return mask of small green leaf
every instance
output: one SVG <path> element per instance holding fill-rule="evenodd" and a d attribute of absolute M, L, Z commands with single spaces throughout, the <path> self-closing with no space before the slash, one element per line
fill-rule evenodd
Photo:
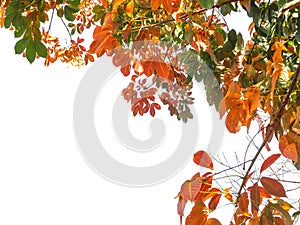
<path fill-rule="evenodd" d="M 205 8 L 207 9 L 211 9 L 212 8 L 214 4 L 214 0 L 199 0 L 200 4 Z"/>
<path fill-rule="evenodd" d="M 29 38 L 24 38 L 20 40 L 15 44 L 14 50 L 15 48 L 15 54 L 20 54 L 24 51 L 27 46 L 29 42 Z"/>
<path fill-rule="evenodd" d="M 47 49 L 46 47 L 40 40 L 36 39 L 34 41 L 34 46 L 37 54 L 41 57 L 46 58 L 47 56 Z"/>
<path fill-rule="evenodd" d="M 80 0 L 67 0 L 68 3 L 75 7 L 76 7 L 80 4 Z"/>
<path fill-rule="evenodd" d="M 236 46 L 239 51 L 241 51 L 244 47 L 244 42 L 243 37 L 241 33 L 238 33 L 237 38 L 237 42 Z"/>
<path fill-rule="evenodd" d="M 65 5 L 64 12 L 65 18 L 69 21 L 74 21 L 75 19 L 74 15 L 73 14 L 73 9 L 67 5 L 66 7 Z"/>
<path fill-rule="evenodd" d="M 5 28 L 9 28 L 13 20 L 14 19 L 16 14 L 11 14 L 7 16 L 6 17 L 4 21 L 4 26 Z"/>
<path fill-rule="evenodd" d="M 43 12 L 45 8 L 46 4 L 46 1 L 44 0 L 39 0 L 38 5 L 38 10 L 41 12 Z"/>
<path fill-rule="evenodd" d="M 36 51 L 33 41 L 30 39 L 26 49 L 26 56 L 27 60 L 31 63 L 35 60 L 36 56 Z"/>
<path fill-rule="evenodd" d="M 228 34 L 228 40 L 232 45 L 234 49 L 235 46 L 237 41 L 237 37 L 236 32 L 233 28 Z"/>
<path fill-rule="evenodd" d="M 300 211 L 296 211 L 298 212 L 293 213 L 292 217 L 295 218 L 299 217 L 300 215 Z"/>

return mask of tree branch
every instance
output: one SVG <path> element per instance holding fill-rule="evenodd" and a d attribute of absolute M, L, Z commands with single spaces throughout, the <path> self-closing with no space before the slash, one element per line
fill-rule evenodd
<path fill-rule="evenodd" d="M 278 112 L 276 117 L 273 122 L 269 125 L 268 124 L 266 136 L 263 142 L 258 150 L 256 154 L 253 158 L 251 163 L 245 175 L 244 175 L 242 184 L 239 189 L 236 202 L 238 202 L 242 191 L 243 189 L 243 185 L 256 161 L 261 152 L 264 148 L 269 139 L 272 137 L 276 127 L 277 126 L 284 111 L 285 107 L 288 103 L 290 96 L 296 85 L 297 81 L 300 71 L 300 62 L 296 71 L 289 88 L 285 98 L 283 102 L 279 111 Z M 269 130 L 268 128 L 269 126 Z"/>

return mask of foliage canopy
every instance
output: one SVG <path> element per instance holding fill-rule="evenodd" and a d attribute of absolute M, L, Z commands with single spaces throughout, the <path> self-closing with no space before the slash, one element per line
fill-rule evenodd
<path fill-rule="evenodd" d="M 178 214 L 182 217 L 186 203 L 190 201 L 194 203 L 194 207 L 185 221 L 186 225 L 217 225 L 222 224 L 216 219 L 210 218 L 210 212 L 215 211 L 222 196 L 236 206 L 231 224 L 237 225 L 245 224 L 292 225 L 300 213 L 297 209 L 292 216 L 290 210 L 295 207 L 286 198 L 286 189 L 275 172 L 272 177 L 265 174 L 281 156 L 293 165 L 295 170 L 300 170 L 300 104 L 299 61 L 300 51 L 300 0 L 181 0 L 19 0 L 0 0 L 0 26 L 12 30 L 16 39 L 15 54 L 22 54 L 31 63 L 40 57 L 45 58 L 46 67 L 59 60 L 77 66 L 86 65 L 105 54 L 111 57 L 113 64 L 119 67 L 124 76 L 131 76 L 132 81 L 122 92 L 124 99 L 131 103 L 133 115 L 149 113 L 154 117 L 155 111 L 161 109 L 161 104 L 167 106 L 170 114 L 185 122 L 193 117 L 189 106 L 193 103 L 192 91 L 193 83 L 202 81 L 205 87 L 208 102 L 218 110 L 221 117 L 226 116 L 226 128 L 233 133 L 238 133 L 243 126 L 249 129 L 252 122 L 256 120 L 259 124 L 258 133 L 262 134 L 262 143 L 241 176 L 239 189 L 215 187 L 215 177 L 222 173 L 213 171 L 213 161 L 207 153 L 200 151 L 195 154 L 194 161 L 197 165 L 208 168 L 209 172 L 202 175 L 198 173 L 182 185 L 179 195 Z M 249 25 L 250 39 L 245 41 L 243 35 L 228 27 L 224 17 L 232 12 L 245 12 L 252 21 Z M 259 173 L 253 171 L 257 161 L 264 151 L 272 151 L 268 144 L 274 136 L 278 139 L 279 150 L 263 160 Z M 60 19 L 70 39 L 65 47 L 55 34 L 54 16 Z M 93 32 L 90 44 L 83 37 L 89 30 Z M 237 167 L 231 164 L 230 170 Z"/>

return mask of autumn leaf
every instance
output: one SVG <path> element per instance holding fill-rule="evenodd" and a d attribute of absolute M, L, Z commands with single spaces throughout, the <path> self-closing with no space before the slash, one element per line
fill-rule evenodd
<path fill-rule="evenodd" d="M 203 202 L 199 200 L 200 201 L 196 201 L 194 206 L 193 207 L 191 212 L 187 218 L 186 217 L 186 221 L 185 225 L 196 225 L 205 224 L 205 223 L 207 220 L 208 216 L 207 209 L 204 203 Z"/>
<path fill-rule="evenodd" d="M 172 13 L 172 0 L 161 0 L 163 7 L 169 15 L 170 14 Z"/>
<path fill-rule="evenodd" d="M 205 225 L 222 225 L 219 220 L 218 220 L 214 218 L 210 218 L 206 221 Z"/>
<path fill-rule="evenodd" d="M 287 158 L 295 162 L 299 161 L 298 160 L 298 152 L 296 143 L 297 143 L 295 139 L 294 141 L 293 135 L 290 133 L 287 134 L 282 136 L 279 141 L 279 148 L 282 154 Z"/>
<path fill-rule="evenodd" d="M 251 0 L 240 0 L 240 4 L 246 9 L 248 13 L 250 13 L 251 7 Z"/>
<path fill-rule="evenodd" d="M 274 154 L 272 155 L 266 159 L 263 163 L 261 167 L 260 172 L 261 173 L 272 165 L 281 155 L 282 154 Z"/>
<path fill-rule="evenodd" d="M 181 196 L 179 196 L 179 200 L 177 206 L 177 212 L 180 217 L 180 224 L 182 224 L 182 218 L 184 215 L 184 210 L 187 203 L 187 200 L 185 199 Z"/>
<path fill-rule="evenodd" d="M 260 179 L 261 183 L 266 190 L 267 191 L 272 195 L 280 197 L 286 197 L 286 192 L 282 184 L 276 180 L 272 178 L 267 177 L 263 177 Z"/>
<path fill-rule="evenodd" d="M 250 192 L 251 208 L 254 215 L 257 215 L 259 208 L 260 202 L 261 204 L 260 199 L 260 192 L 259 188 L 258 183 L 255 183 L 252 187 Z"/>
<path fill-rule="evenodd" d="M 213 163 L 211 159 L 211 158 L 207 152 L 201 150 L 194 154 L 193 160 L 197 165 L 208 168 L 213 170 Z"/>
<path fill-rule="evenodd" d="M 220 199 L 222 195 L 221 194 L 217 194 L 213 196 L 209 202 L 208 207 L 209 209 L 213 211 L 214 210 L 216 209 L 219 203 Z"/>
<path fill-rule="evenodd" d="M 161 1 L 162 0 L 150 0 L 151 4 L 151 9 L 155 11 L 156 10 L 159 8 Z"/>
<path fill-rule="evenodd" d="M 126 9 L 126 13 L 131 19 L 133 15 L 134 4 L 134 0 L 132 0 L 127 4 Z"/>
<path fill-rule="evenodd" d="M 194 201 L 195 199 L 195 198 L 199 192 L 202 184 L 201 179 L 202 178 L 198 177 L 192 180 L 188 180 L 183 183 L 181 187 L 180 193 L 183 198 L 187 200 Z"/>

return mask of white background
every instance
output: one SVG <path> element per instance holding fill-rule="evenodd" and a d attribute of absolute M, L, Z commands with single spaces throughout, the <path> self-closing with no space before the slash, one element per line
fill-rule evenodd
<path fill-rule="evenodd" d="M 14 45 L 13 32 L 0 29 L 0 63 L 1 67 L 0 76 L 0 224 L 9 225 L 29 224 L 34 225 L 77 225 L 81 224 L 90 225 L 103 224 L 107 225 L 124 224 L 128 225 L 179 224 L 179 218 L 176 212 L 177 199 L 174 199 L 178 192 L 182 183 L 197 171 L 197 167 L 191 162 L 177 175 L 164 183 L 152 187 L 142 188 L 131 188 L 119 186 L 106 181 L 93 172 L 80 155 L 73 132 L 72 116 L 73 104 L 77 88 L 88 67 L 74 68 L 65 64 L 55 64 L 45 69 L 41 60 L 31 65 L 22 57 L 14 54 Z M 239 146 L 231 146 L 235 136 L 227 135 L 224 140 L 223 149 L 239 150 Z"/>

